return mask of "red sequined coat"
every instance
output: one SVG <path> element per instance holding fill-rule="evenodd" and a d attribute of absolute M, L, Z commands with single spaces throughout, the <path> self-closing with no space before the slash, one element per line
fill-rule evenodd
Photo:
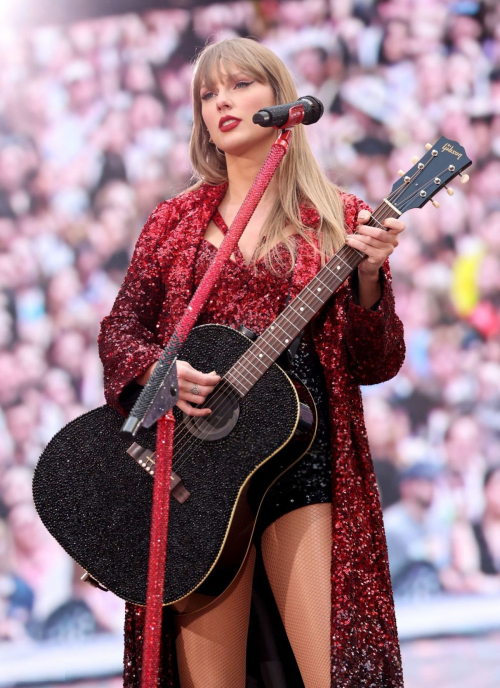
<path fill-rule="evenodd" d="M 395 688 L 404 686 L 381 506 L 363 417 L 362 400 L 359 386 L 379 383 L 393 377 L 398 371 L 404 359 L 403 327 L 395 312 L 389 267 L 387 261 L 381 273 L 382 297 L 375 311 L 358 305 L 351 275 L 315 318 L 314 341 L 325 375 L 329 396 L 332 455 L 333 500 L 332 505 L 332 616 L 331 639 L 332 688 Z M 99 351 L 104 367 L 106 401 L 126 416 L 119 403 L 119 395 L 126 385 L 139 376 L 159 357 L 193 292 L 194 264 L 198 247 L 212 216 L 225 194 L 227 184 L 207 186 L 161 203 L 150 216 L 137 242 L 131 264 L 109 316 L 103 319 L 99 336 Z M 144 614 L 143 608 L 127 604 L 125 628 L 125 662 L 124 685 L 128 688 L 139 688 Z M 320 269 L 319 259 L 300 241 L 291 289 L 293 299 Z M 160 686 L 175 686 L 172 653 L 173 633 L 165 632 L 163 641 Z M 343 194 L 347 232 L 354 232 L 358 211 L 366 206 L 353 195 Z M 301 207 L 304 224 L 313 227 L 319 221 L 315 209 Z"/>

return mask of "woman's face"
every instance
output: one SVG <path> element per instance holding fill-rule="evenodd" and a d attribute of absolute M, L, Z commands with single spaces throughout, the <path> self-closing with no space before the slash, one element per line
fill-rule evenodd
<path fill-rule="evenodd" d="M 239 68 L 235 66 L 230 69 L 228 74 L 223 69 L 220 80 L 218 75 L 214 74 L 214 89 L 210 91 L 206 84 L 202 84 L 199 95 L 201 99 L 203 120 L 215 145 L 227 155 L 241 156 L 246 154 L 253 149 L 269 149 L 277 136 L 277 131 L 273 128 L 264 128 L 253 123 L 252 117 L 258 110 L 276 104 L 271 86 L 267 83 L 260 83 Z M 223 126 L 221 118 L 233 117 L 238 125 L 230 129 L 230 122 Z"/>

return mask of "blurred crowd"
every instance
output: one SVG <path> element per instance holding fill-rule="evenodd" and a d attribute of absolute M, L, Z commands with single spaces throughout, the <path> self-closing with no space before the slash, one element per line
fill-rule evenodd
<path fill-rule="evenodd" d="M 333 182 L 376 206 L 389 192 L 400 171 L 442 135 L 461 144 L 472 161 L 469 184 L 453 183 L 454 197 L 439 193 L 440 210 L 429 204 L 404 216 L 408 227 L 391 259 L 397 310 L 405 326 L 407 359 L 399 376 L 384 384 L 364 389 L 366 420 L 382 501 L 396 599 L 444 593 L 500 593 L 500 95 L 500 4 L 493 0 L 299 0 L 217 3 L 192 10 L 172 9 L 89 20 L 62 27 L 48 26 L 23 31 L 0 28 L 0 431 L 0 640 L 58 637 L 122 629 L 122 602 L 79 581 L 82 571 L 71 562 L 41 524 L 31 498 L 31 481 L 35 463 L 49 439 L 71 419 L 104 403 L 101 364 L 95 347 L 100 321 L 111 309 L 143 222 L 158 202 L 179 192 L 191 178 L 188 150 L 191 122 L 190 87 L 193 55 L 206 41 L 239 35 L 258 37 L 284 60 L 295 77 L 299 95 L 314 94 L 325 104 L 325 116 L 307 131 L 314 153 Z"/>

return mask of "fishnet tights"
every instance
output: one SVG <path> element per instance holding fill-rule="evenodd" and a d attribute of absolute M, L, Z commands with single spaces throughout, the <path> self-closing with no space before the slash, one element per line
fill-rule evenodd
<path fill-rule="evenodd" d="M 261 542 L 264 566 L 289 640 L 302 676 L 305 688 L 331 688 L 331 665 L 330 644 L 331 622 L 331 503 L 322 503 L 299 508 L 282 516 L 264 531 Z"/>
<path fill-rule="evenodd" d="M 210 606 L 200 611 L 176 617 L 176 647 L 179 676 L 182 688 L 244 688 L 246 677 L 246 646 L 252 587 L 252 582 L 256 552 L 253 544 L 237 577 L 225 592 Z"/>
<path fill-rule="evenodd" d="M 264 531 L 261 541 L 263 562 L 283 623 L 301 673 L 305 688 L 330 688 L 331 548 L 331 504 L 314 504 L 290 512 L 282 516 Z M 240 573 L 223 595 L 205 610 L 176 617 L 176 646 L 181 688 L 245 688 L 246 647 L 254 565 L 256 552 L 253 545 Z"/>

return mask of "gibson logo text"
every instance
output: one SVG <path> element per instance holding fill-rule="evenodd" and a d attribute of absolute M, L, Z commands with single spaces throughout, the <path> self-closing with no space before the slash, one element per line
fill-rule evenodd
<path fill-rule="evenodd" d="M 458 160 L 462 157 L 462 154 L 455 150 L 452 144 L 447 143 L 442 147 L 442 152 L 448 152 L 456 156 Z"/>

